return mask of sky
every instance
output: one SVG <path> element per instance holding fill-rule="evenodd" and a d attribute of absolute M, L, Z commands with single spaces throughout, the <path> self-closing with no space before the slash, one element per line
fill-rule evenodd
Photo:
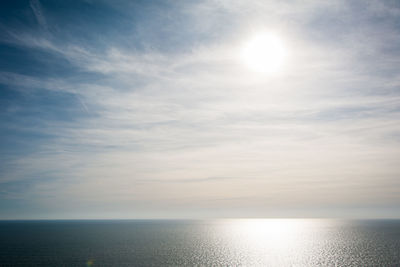
<path fill-rule="evenodd" d="M 400 213 L 400 3 L 396 1 L 279 1 L 246 0 L 154 1 L 93 0 L 79 1 L 46 0 L 2 1 L 0 12 L 0 219 L 199 218 L 256 217 L 300 217 L 399 218 Z M 242 50 L 253 37 L 264 33 L 277 37 L 285 51 L 285 58 L 279 71 L 268 73 L 255 71 L 244 63 Z"/>

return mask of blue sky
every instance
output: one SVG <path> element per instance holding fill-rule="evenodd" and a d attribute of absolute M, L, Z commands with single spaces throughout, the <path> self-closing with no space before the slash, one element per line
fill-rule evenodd
<path fill-rule="evenodd" d="M 214 217 L 400 217 L 400 75 L 400 4 L 396 1 L 236 1 L 215 0 L 193 1 L 31 1 L 5 1 L 0 12 L 0 219 L 59 218 L 191 218 Z M 262 32 L 272 32 L 284 42 L 287 53 L 284 66 L 276 75 L 256 73 L 245 66 L 240 57 L 241 49 L 251 37 Z"/>

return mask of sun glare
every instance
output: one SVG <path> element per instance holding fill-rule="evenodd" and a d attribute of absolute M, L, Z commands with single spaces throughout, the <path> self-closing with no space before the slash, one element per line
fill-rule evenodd
<path fill-rule="evenodd" d="M 244 45 L 242 52 L 242 58 L 245 64 L 252 70 L 256 72 L 263 73 L 275 73 L 279 71 L 282 67 L 284 63 L 286 56 L 286 50 L 282 41 L 278 36 L 271 34 L 261 33 L 254 36 Z"/>

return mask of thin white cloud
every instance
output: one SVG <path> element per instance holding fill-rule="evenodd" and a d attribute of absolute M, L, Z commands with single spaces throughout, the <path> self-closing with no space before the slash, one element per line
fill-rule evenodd
<path fill-rule="evenodd" d="M 30 0 L 30 6 L 39 24 L 43 29 L 47 31 L 48 29 L 48 27 L 45 16 L 44 17 L 43 9 L 39 0 Z"/>
<path fill-rule="evenodd" d="M 375 67 L 394 73 L 400 66 L 398 54 L 391 54 L 392 60 L 378 61 L 388 57 L 383 48 L 387 40 L 397 40 L 399 33 L 393 29 L 366 24 L 354 29 L 346 29 L 346 38 L 341 39 L 344 43 L 338 44 L 334 38 L 319 42 L 306 34 L 312 26 L 307 24 L 313 15 L 327 9 L 326 4 L 316 4 L 312 1 L 291 6 L 279 3 L 255 1 L 253 5 L 243 2 L 206 1 L 187 10 L 200 17 L 211 12 L 210 20 L 204 22 L 196 17 L 190 22 L 206 32 L 219 20 L 222 13 L 246 25 L 238 30 L 239 38 L 230 35 L 199 44 L 189 51 L 170 53 L 152 50 L 132 51 L 110 45 L 103 54 L 75 43 L 55 44 L 49 40 L 23 35 L 13 38 L 19 44 L 62 56 L 79 69 L 102 75 L 102 82 L 71 82 L 67 80 L 42 79 L 11 73 L 0 73 L 0 82 L 22 88 L 38 88 L 75 93 L 86 111 L 93 112 L 97 116 L 77 118 L 74 122 L 44 122 L 40 131 L 57 137 L 41 146 L 33 153 L 12 162 L 16 166 L 3 181 L 36 179 L 44 169 L 57 179 L 40 182 L 30 189 L 31 197 L 46 206 L 50 197 L 58 205 L 69 205 L 67 200 L 80 201 L 92 207 L 112 203 L 126 210 L 151 210 L 155 212 L 166 206 L 178 210 L 189 209 L 189 204 L 205 209 L 211 207 L 210 200 L 217 200 L 218 208 L 231 208 L 238 204 L 242 210 L 257 207 L 258 212 L 276 207 L 316 208 L 315 203 L 322 206 L 367 205 L 371 199 L 390 205 L 400 202 L 397 186 L 400 127 L 398 123 L 400 97 L 396 89 L 399 83 L 399 76 L 374 71 L 373 66 L 366 68 L 364 62 L 379 62 Z M 290 49 L 291 57 L 281 77 L 262 77 L 250 72 L 239 62 L 236 52 L 247 30 L 262 23 L 276 25 L 286 21 L 291 16 L 302 23 L 291 29 L 282 26 L 281 32 Z M 349 11 L 344 3 L 339 1 L 332 4 L 336 9 Z M 208 177 L 230 177 L 233 179 L 212 179 Z M 369 42 L 357 42 L 367 35 Z M 219 14 L 210 6 L 219 6 Z M 264 21 L 266 12 L 271 15 Z M 362 56 L 369 51 L 369 57 Z"/>

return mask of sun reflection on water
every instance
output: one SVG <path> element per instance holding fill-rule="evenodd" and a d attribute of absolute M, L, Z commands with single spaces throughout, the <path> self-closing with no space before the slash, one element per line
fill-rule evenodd
<path fill-rule="evenodd" d="M 303 266 L 307 262 L 307 258 L 314 257 L 313 252 L 313 241 L 318 238 L 313 229 L 319 222 L 316 220 L 290 219 L 243 219 L 239 220 L 233 220 L 226 224 L 226 234 L 231 238 L 231 244 L 240 258 L 243 265 L 248 266 Z"/>

